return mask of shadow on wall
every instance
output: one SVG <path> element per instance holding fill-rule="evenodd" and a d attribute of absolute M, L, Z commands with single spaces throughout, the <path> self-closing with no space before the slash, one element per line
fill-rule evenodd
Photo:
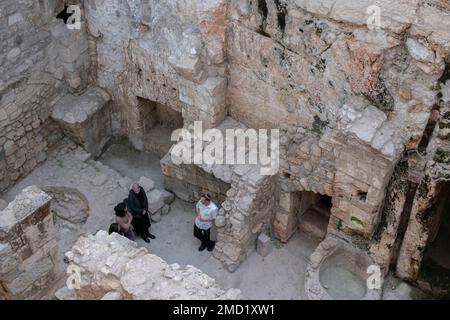
<path fill-rule="evenodd" d="M 418 282 L 429 284 L 421 287 L 437 297 L 448 298 L 450 297 L 450 210 L 450 184 L 448 181 L 441 191 L 435 204 L 429 208 L 427 214 L 430 218 L 429 240 L 425 251 Z"/>

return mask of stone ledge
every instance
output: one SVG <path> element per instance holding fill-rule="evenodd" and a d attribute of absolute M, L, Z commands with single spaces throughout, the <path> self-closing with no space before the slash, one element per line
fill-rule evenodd
<path fill-rule="evenodd" d="M 137 247 L 136 243 L 116 234 L 109 235 L 103 230 L 94 235 L 80 238 L 74 246 L 66 255 L 72 266 L 80 268 L 81 272 L 81 288 L 75 291 L 76 299 L 102 299 L 109 293 L 114 292 L 127 300 L 172 299 L 193 299 L 197 300 L 210 299 L 225 300 L 242 298 L 240 290 L 234 289 L 224 290 L 218 287 L 214 279 L 192 266 L 181 267 L 177 264 L 168 264 L 158 256 L 149 253 L 146 249 Z M 71 293 L 70 299 L 74 298 Z"/>
<path fill-rule="evenodd" d="M 108 93 L 102 89 L 97 87 L 86 89 L 86 92 L 79 96 L 75 96 L 71 94 L 65 96 L 56 104 L 52 114 L 53 119 L 59 122 L 70 124 L 84 123 L 86 121 L 102 108 L 106 103 L 110 101 L 110 97 Z"/>
<path fill-rule="evenodd" d="M 4 210 L 0 211 L 0 238 L 3 238 L 3 234 L 8 234 L 14 226 L 26 220 L 30 215 L 34 213 L 42 207 L 48 205 L 51 200 L 50 196 L 36 186 L 30 186 L 23 190 Z"/>

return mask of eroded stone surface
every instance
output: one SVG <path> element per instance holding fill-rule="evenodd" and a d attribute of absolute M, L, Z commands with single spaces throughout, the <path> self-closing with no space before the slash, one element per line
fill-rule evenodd
<path fill-rule="evenodd" d="M 80 238 L 71 250 L 65 254 L 72 265 L 81 269 L 82 283 L 81 288 L 76 291 L 76 298 L 81 299 L 118 299 L 122 297 L 125 299 L 142 300 L 167 299 L 188 299 L 197 300 L 211 299 L 216 300 L 241 299 L 240 290 L 232 289 L 224 290 L 218 287 L 213 279 L 193 266 L 187 266 L 183 268 L 176 264 L 169 265 L 159 257 L 149 253 L 146 249 L 138 248 L 135 243 L 116 234 L 110 236 L 103 230 L 94 235 Z"/>
<path fill-rule="evenodd" d="M 31 186 L 24 189 L 4 210 L 0 211 L 0 278 L 2 282 L 2 296 L 8 299 L 31 299 L 41 297 L 57 280 L 61 273 L 58 246 L 56 239 L 56 232 L 50 212 L 50 205 L 51 197 L 36 186 Z"/>
<path fill-rule="evenodd" d="M 131 181 L 90 158 L 100 155 L 109 137 L 126 135 L 139 150 L 145 149 L 158 139 L 146 137 L 147 113 L 139 103 L 143 98 L 182 114 L 184 127 L 189 128 L 197 120 L 203 121 L 203 128 L 216 127 L 220 129 L 281 128 L 280 170 L 272 177 L 261 175 L 256 165 L 174 165 L 167 154 L 161 161 L 166 187 L 186 201 L 196 201 L 202 192 L 210 191 L 222 207 L 216 225 L 219 230 L 215 254 L 232 272 L 253 251 L 258 234 L 269 229 L 280 241 L 288 241 L 299 225 L 299 214 L 294 209 L 293 193 L 308 192 L 332 197 L 328 229 L 319 231 L 345 240 L 369 252 L 385 271 L 391 263 L 395 263 L 397 275 L 410 281 L 417 280 L 427 244 L 435 235 L 440 220 L 429 213 L 450 179 L 450 118 L 449 114 L 450 6 L 446 0 L 380 0 L 375 5 L 370 1 L 333 0 L 231 1 L 218 0 L 110 1 L 100 6 L 96 1 L 78 0 L 84 19 L 80 30 L 71 30 L 54 15 L 63 9 L 63 4 L 54 0 L 17 2 L 5 0 L 5 10 L 0 12 L 0 32 L 6 39 L 0 57 L 0 191 L 7 191 L 23 178 L 51 187 L 69 187 L 78 190 L 91 203 L 95 197 L 104 199 L 104 204 L 91 206 L 86 232 L 94 232 L 109 225 L 113 205 L 124 198 Z M 168 213 L 173 196 L 153 187 L 151 181 L 141 181 L 151 198 L 151 209 L 154 221 Z M 51 149 L 65 134 L 90 153 L 72 147 L 53 153 Z M 371 25 L 370 14 L 380 9 L 380 26 Z M 74 243 L 71 235 L 61 235 L 62 243 Z M 406 162 L 406 168 L 399 178 L 395 176 Z M 6 224 L 12 213 L 2 218 Z M 394 254 L 400 246 L 399 258 Z"/>

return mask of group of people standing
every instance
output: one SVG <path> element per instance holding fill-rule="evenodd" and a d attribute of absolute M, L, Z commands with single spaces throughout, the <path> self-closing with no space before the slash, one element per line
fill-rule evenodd
<path fill-rule="evenodd" d="M 134 241 L 134 232 L 139 236 L 147 243 L 156 238 L 149 230 L 151 225 L 148 208 L 148 201 L 147 196 L 143 188 L 138 183 L 134 183 L 129 193 L 128 198 L 125 199 L 114 208 L 116 219 L 116 223 L 111 225 L 109 233 L 117 232 L 131 240 Z"/>
<path fill-rule="evenodd" d="M 148 200 L 144 189 L 138 183 L 134 183 L 131 188 L 128 197 L 114 208 L 116 220 L 110 227 L 109 232 L 110 234 L 114 232 L 118 233 L 133 241 L 135 240 L 134 232 L 141 237 L 146 243 L 150 243 L 150 239 L 157 238 L 149 231 L 151 224 L 148 208 Z M 200 240 L 201 244 L 198 250 L 203 251 L 206 249 L 211 252 L 214 248 L 215 242 L 211 240 L 211 229 L 213 225 L 213 221 L 217 217 L 218 209 L 217 205 L 212 202 L 210 194 L 206 193 L 201 196 L 195 207 L 196 215 L 193 235 Z"/>

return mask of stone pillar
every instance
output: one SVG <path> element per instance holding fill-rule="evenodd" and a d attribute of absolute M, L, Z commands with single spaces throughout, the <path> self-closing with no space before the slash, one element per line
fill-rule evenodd
<path fill-rule="evenodd" d="M 404 213 L 410 186 L 406 169 L 405 164 L 400 164 L 397 168 L 393 175 L 392 180 L 387 190 L 387 195 L 381 210 L 382 218 L 380 224 L 374 237 L 374 240 L 370 247 L 369 252 L 376 263 L 381 267 L 384 272 L 388 272 L 391 261 L 393 259 L 396 252 L 395 248 L 403 213 L 408 215 L 408 211 Z"/>
<path fill-rule="evenodd" d="M 423 257 L 427 244 L 429 236 L 429 226 L 430 220 L 427 214 L 427 210 L 432 206 L 435 199 L 436 191 L 436 185 L 432 182 L 428 176 L 425 176 L 422 182 L 419 186 L 416 192 L 407 229 L 401 247 L 396 270 L 397 276 L 404 280 L 415 281 L 419 275 L 421 265 Z"/>
<path fill-rule="evenodd" d="M 297 207 L 298 209 L 298 193 L 287 192 L 281 192 L 280 197 L 279 205 L 275 208 L 275 213 L 272 220 L 272 231 L 274 236 L 279 240 L 285 243 L 289 240 L 298 228 Z"/>
<path fill-rule="evenodd" d="M 57 278 L 59 272 L 58 247 L 56 240 L 56 233 L 50 209 L 51 197 L 34 185 L 23 190 L 0 214 L 0 298 L 19 299 L 35 299 L 40 297 L 50 289 L 52 284 Z"/>

